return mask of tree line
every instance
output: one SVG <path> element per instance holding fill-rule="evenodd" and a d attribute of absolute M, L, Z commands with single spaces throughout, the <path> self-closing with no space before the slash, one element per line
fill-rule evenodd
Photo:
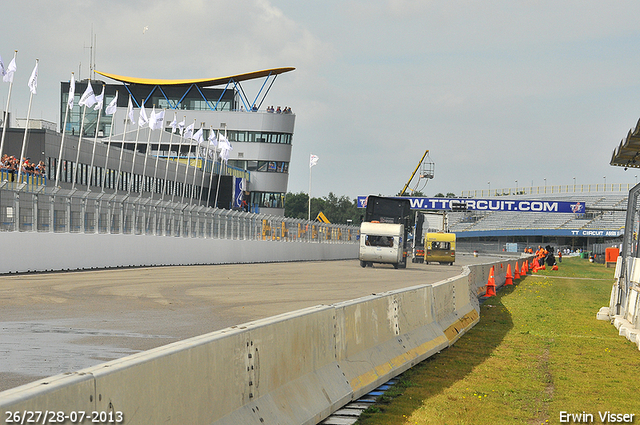
<path fill-rule="evenodd" d="M 316 218 L 319 212 L 323 213 L 331 223 L 338 224 L 345 224 L 350 223 L 355 225 L 359 225 L 363 219 L 365 210 L 357 208 L 357 199 L 351 199 L 344 195 L 339 197 L 331 192 L 326 196 L 321 198 L 311 197 L 311 212 L 310 217 L 312 220 Z M 285 217 L 303 219 L 307 219 L 308 215 L 309 201 L 309 196 L 305 193 L 302 192 L 298 193 L 287 193 L 285 200 Z M 416 191 L 410 195 L 416 197 L 421 197 L 425 196 L 422 192 Z M 450 192 L 446 194 L 446 198 L 455 198 L 456 194 Z M 445 197 L 443 193 L 438 193 L 434 197 Z"/>

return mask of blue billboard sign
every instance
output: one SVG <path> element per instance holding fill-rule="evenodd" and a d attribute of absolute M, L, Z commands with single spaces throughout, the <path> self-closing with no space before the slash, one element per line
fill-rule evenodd
<path fill-rule="evenodd" d="M 439 198 L 415 197 L 402 197 L 409 200 L 411 205 L 411 209 L 420 210 L 444 210 L 448 211 L 455 210 L 489 211 L 530 212 L 561 213 L 585 214 L 585 203 L 576 201 L 530 200 L 515 200 L 494 198 L 490 199 L 460 198 L 461 199 Z M 358 208 L 366 208 L 366 204 L 367 196 L 358 196 L 357 201 Z"/>

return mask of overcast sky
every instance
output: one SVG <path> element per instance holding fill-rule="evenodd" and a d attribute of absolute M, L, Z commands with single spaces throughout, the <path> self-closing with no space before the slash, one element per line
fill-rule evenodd
<path fill-rule="evenodd" d="M 55 2 L 25 0 L 2 5 L 0 54 L 7 66 L 15 50 L 19 50 L 10 110 L 17 117 L 26 117 L 29 94 L 26 84 L 37 57 L 40 61 L 37 93 L 33 100 L 32 117 L 58 122 L 59 82 L 69 80 L 71 71 L 87 78 L 92 27 L 96 37 L 96 69 L 126 76 L 161 78 L 203 78 L 224 76 L 275 67 L 296 67 L 295 71 L 279 76 L 264 104 L 292 107 L 296 117 L 288 191 L 308 192 L 310 152 L 319 156 L 318 165 L 313 168 L 311 196 L 384 194 L 393 195 L 401 190 L 427 148 L 435 165 L 435 176 L 423 191 L 428 195 L 466 190 L 538 185 L 562 185 L 605 183 L 635 183 L 640 171 L 609 166 L 611 152 L 640 118 L 640 1 L 448 0 L 326 0 L 322 1 L 274 0 L 69 1 Z M 0 86 L 0 110 L 5 108 L 9 85 L 3 82 Z M 255 96 L 257 88 L 249 84 L 244 87 Z"/>

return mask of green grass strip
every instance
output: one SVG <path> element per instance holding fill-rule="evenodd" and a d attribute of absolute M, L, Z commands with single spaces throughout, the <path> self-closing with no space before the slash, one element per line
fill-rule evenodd
<path fill-rule="evenodd" d="M 560 413 L 593 415 L 593 423 L 602 423 L 598 413 L 635 414 L 633 423 L 640 423 L 640 378 L 640 352 L 609 323 L 596 320 L 595 316 L 600 307 L 609 305 L 614 270 L 579 258 L 565 258 L 557 271 L 542 271 L 522 279 L 513 286 L 504 288 L 481 306 L 481 321 L 453 346 L 428 359 L 405 373 L 377 404 L 366 410 L 357 423 L 361 425 L 408 424 L 464 424 L 475 425 L 560 423 Z"/>

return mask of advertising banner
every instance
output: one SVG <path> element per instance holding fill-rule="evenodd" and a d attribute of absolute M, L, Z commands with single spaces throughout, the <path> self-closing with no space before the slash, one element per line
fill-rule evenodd
<path fill-rule="evenodd" d="M 524 212 L 565 213 L 585 214 L 585 203 L 577 201 L 531 200 L 525 200 L 521 199 L 515 200 L 495 198 L 487 199 L 463 198 L 459 199 L 441 198 L 413 197 L 402 197 L 410 200 L 411 205 L 411 209 L 420 210 L 471 211 L 501 211 Z M 358 196 L 357 201 L 358 208 L 366 208 L 366 204 L 367 196 Z"/>

